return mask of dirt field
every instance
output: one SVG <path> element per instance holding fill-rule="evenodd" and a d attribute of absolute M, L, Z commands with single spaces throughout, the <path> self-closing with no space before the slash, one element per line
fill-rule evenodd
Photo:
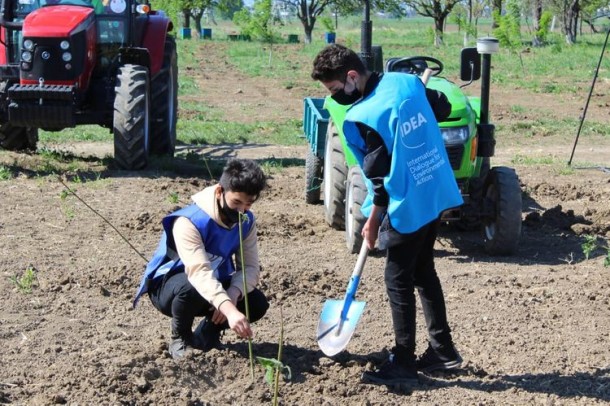
<path fill-rule="evenodd" d="M 532 119 L 525 113 L 513 113 L 511 104 L 536 107 L 538 113 L 556 117 L 578 114 L 586 97 L 557 99 L 508 89 L 495 89 L 491 117 L 500 127 L 494 164 L 516 167 L 523 189 L 523 233 L 518 254 L 510 257 L 485 256 L 478 232 L 459 232 L 444 226 L 436 245 L 437 267 L 444 287 L 454 340 L 465 361 L 462 369 L 453 374 L 421 375 L 421 384 L 410 391 L 360 384 L 361 373 L 385 358 L 394 341 L 383 281 L 383 256 L 369 257 L 357 297 L 368 304 L 346 351 L 331 359 L 324 356 L 316 344 L 315 331 L 324 300 L 342 297 L 357 257 L 346 252 L 343 233 L 332 229 L 323 221 L 323 206 L 304 204 L 304 146 L 288 147 L 209 148 L 198 151 L 211 157 L 237 155 L 258 158 L 292 158 L 289 165 L 273 170 L 269 190 L 254 207 L 258 220 L 263 289 L 272 303 L 267 317 L 256 324 L 252 346 L 255 356 L 276 357 L 282 317 L 284 332 L 283 362 L 292 369 L 292 378 L 280 381 L 280 404 L 289 405 L 585 405 L 610 404 L 610 267 L 603 266 L 608 249 L 597 248 L 586 260 L 581 247 L 585 235 L 598 235 L 598 244 L 605 246 L 610 238 L 610 174 L 598 168 L 610 164 L 610 141 L 606 138 L 581 138 L 575 155 L 574 170 L 563 173 L 554 165 L 510 161 L 516 156 L 569 158 L 573 139 L 506 132 L 511 124 Z M 263 381 L 264 370 L 257 364 L 253 381 L 250 374 L 247 344 L 229 331 L 223 338 L 224 348 L 175 362 L 167 354 L 169 319 L 157 313 L 145 297 L 135 311 L 130 305 L 146 262 L 109 225 L 73 196 L 61 197 L 65 187 L 39 165 L 42 157 L 0 151 L 0 164 L 8 166 L 16 177 L 0 183 L 0 292 L 0 403 L 31 405 L 63 404 L 196 405 L 248 405 L 271 404 L 273 389 Z M 189 201 L 189 196 L 209 184 L 205 168 L 125 172 L 104 168 L 102 160 L 82 157 L 81 164 L 88 166 L 95 182 L 70 183 L 80 197 L 117 228 L 143 257 L 149 257 L 157 246 L 162 216 Z M 222 44 L 208 48 L 205 72 L 195 72 L 202 88 L 201 101 L 209 104 L 223 99 L 221 107 L 240 121 L 242 110 L 279 119 L 300 118 L 304 91 L 297 86 L 288 90 L 275 83 L 246 78 L 233 71 L 222 58 Z M 601 81 L 588 118 L 608 124 L 610 83 Z M 31 294 L 22 293 L 13 282 L 30 267 L 36 276 Z M 419 311 L 418 352 L 426 349 L 423 315 Z M 97 145 L 99 152 L 112 149 L 110 145 Z M 91 145 L 72 148 L 91 151 Z M 238 82 L 236 91 L 226 90 Z"/>

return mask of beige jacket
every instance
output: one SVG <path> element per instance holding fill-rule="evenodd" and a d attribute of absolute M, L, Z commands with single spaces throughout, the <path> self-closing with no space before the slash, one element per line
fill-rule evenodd
<path fill-rule="evenodd" d="M 184 264 L 186 273 L 189 281 L 202 297 L 218 309 L 223 302 L 230 299 L 222 285 L 214 276 L 201 236 L 194 225 L 185 217 L 178 217 L 174 223 L 172 231 L 178 254 Z M 243 238 L 243 253 L 246 271 L 247 292 L 251 291 L 258 285 L 260 274 L 257 241 L 256 223 L 254 223 L 248 235 Z M 215 192 L 219 185 L 211 186 L 192 196 L 192 199 L 198 207 L 209 215 L 213 221 L 227 229 L 227 227 L 220 218 Z M 238 288 L 243 297 L 243 269 L 241 265 L 240 250 L 235 254 L 236 272 L 231 279 L 231 286 Z M 238 227 L 237 223 L 232 227 Z"/>

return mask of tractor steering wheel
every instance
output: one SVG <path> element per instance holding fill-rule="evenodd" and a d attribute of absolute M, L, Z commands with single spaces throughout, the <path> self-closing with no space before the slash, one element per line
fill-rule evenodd
<path fill-rule="evenodd" d="M 413 74 L 422 75 L 426 69 L 430 69 L 432 72 L 432 76 L 438 76 L 443 70 L 444 66 L 442 62 L 435 58 L 427 56 L 413 56 L 415 57 L 396 58 L 392 58 L 387 61 L 385 69 L 388 72 L 401 72 Z M 433 64 L 431 66 L 427 63 Z"/>

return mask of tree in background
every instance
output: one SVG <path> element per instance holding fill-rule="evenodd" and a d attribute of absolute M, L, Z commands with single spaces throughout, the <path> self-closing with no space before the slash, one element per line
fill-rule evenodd
<path fill-rule="evenodd" d="M 220 13 L 221 17 L 228 20 L 233 20 L 234 14 L 239 11 L 245 6 L 243 0 L 218 0 L 217 8 Z"/>
<path fill-rule="evenodd" d="M 201 22 L 203 16 L 205 12 L 212 13 L 217 4 L 217 0 L 152 0 L 151 2 L 154 8 L 163 10 L 170 16 L 180 15 L 182 20 L 182 26 L 185 28 L 191 28 L 191 18 L 194 22 L 197 32 L 201 32 L 202 27 Z"/>
<path fill-rule="evenodd" d="M 553 15 L 549 10 L 543 11 L 541 7 L 539 10 L 535 10 L 534 17 L 534 36 L 532 42 L 532 46 L 541 46 L 546 44 L 550 30 L 551 22 L 552 24 Z"/>
<path fill-rule="evenodd" d="M 254 39 L 264 42 L 271 43 L 275 42 L 276 34 L 273 25 L 272 0 L 256 0 L 253 5 L 253 10 L 251 13 L 248 9 L 244 8 L 234 14 L 233 22 L 240 28 L 243 35 L 248 35 Z"/>
<path fill-rule="evenodd" d="M 581 15 L 582 21 L 586 23 L 590 27 L 591 31 L 595 33 L 599 32 L 595 24 L 595 19 L 600 18 L 610 17 L 610 13 L 608 10 L 610 3 L 606 0 L 589 0 L 582 6 Z M 604 9 L 606 9 L 605 13 L 600 11 Z"/>
<path fill-rule="evenodd" d="M 597 0 L 549 0 L 550 9 L 559 16 L 562 24 L 562 33 L 563 33 L 567 44 L 573 44 L 576 42 L 578 31 L 578 22 L 581 17 L 581 12 L 586 12 L 583 10 L 590 10 L 589 7 L 597 7 L 593 5 Z M 603 2 L 600 4 L 607 4 L 607 2 Z"/>
<path fill-rule="evenodd" d="M 311 43 L 312 39 L 312 33 L 317 19 L 329 5 L 333 3 L 333 0 L 277 0 L 296 10 L 296 14 L 304 29 L 304 37 L 305 43 Z"/>
<path fill-rule="evenodd" d="M 446 17 L 451 13 L 453 9 L 459 2 L 459 0 L 411 0 L 408 4 L 414 8 L 419 15 L 431 17 L 434 20 L 435 30 L 434 46 L 440 46 L 443 42 L 443 35 Z"/>
<path fill-rule="evenodd" d="M 522 45 L 521 32 L 521 10 L 519 0 L 509 0 L 506 5 L 507 9 L 505 15 L 494 15 L 494 20 L 497 21 L 498 27 L 492 31 L 502 46 L 506 47 L 513 53 L 517 54 Z"/>
<path fill-rule="evenodd" d="M 498 28 L 499 24 L 497 17 L 503 16 L 502 15 L 502 7 L 503 5 L 502 0 L 490 0 L 491 5 L 492 17 L 492 29 L 494 29 Z"/>
<path fill-rule="evenodd" d="M 478 20 L 483 14 L 487 1 L 485 0 L 468 0 L 467 2 L 463 2 L 456 5 L 451 13 L 450 17 L 458 27 L 458 30 L 464 32 L 464 46 L 468 46 L 471 38 L 476 38 L 478 34 L 477 25 L 478 27 Z"/>

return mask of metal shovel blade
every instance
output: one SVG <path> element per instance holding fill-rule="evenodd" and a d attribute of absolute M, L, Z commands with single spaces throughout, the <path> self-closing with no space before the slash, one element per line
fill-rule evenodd
<path fill-rule="evenodd" d="M 340 317 L 345 303 L 344 300 L 327 300 L 323 307 L 317 330 L 317 335 L 318 345 L 325 355 L 329 356 L 333 356 L 345 349 L 355 330 L 358 321 L 363 312 L 366 302 L 360 301 L 352 301 L 344 321 Z"/>
<path fill-rule="evenodd" d="M 352 336 L 358 321 L 364 309 L 365 302 L 354 300 L 368 252 L 367 244 L 363 243 L 353 272 L 350 278 L 343 300 L 327 300 L 324 304 L 318 325 L 317 334 L 317 338 L 319 346 L 326 356 L 332 356 L 343 350 L 347 345 Z"/>

